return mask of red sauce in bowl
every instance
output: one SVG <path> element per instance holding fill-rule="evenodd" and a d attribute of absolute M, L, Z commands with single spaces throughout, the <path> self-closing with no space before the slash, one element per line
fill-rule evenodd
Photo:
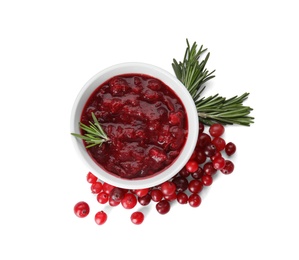
<path fill-rule="evenodd" d="M 142 74 L 126 74 L 113 77 L 102 84 L 92 93 L 85 105 L 81 117 L 81 122 L 88 125 L 92 120 L 91 113 L 95 114 L 104 130 L 110 139 L 110 141 L 103 143 L 102 146 L 94 146 L 87 149 L 88 153 L 98 165 L 107 171 L 122 178 L 130 179 L 148 177 L 161 171 L 170 165 L 177 158 L 185 143 L 188 134 L 186 110 L 180 99 L 171 88 L 159 80 L 150 76 Z"/>

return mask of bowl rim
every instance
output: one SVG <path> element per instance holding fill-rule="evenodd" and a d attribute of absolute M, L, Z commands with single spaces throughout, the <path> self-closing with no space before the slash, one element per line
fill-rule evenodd
<path fill-rule="evenodd" d="M 82 140 L 72 136 L 72 140 L 77 153 L 86 166 L 90 168 L 89 170 L 103 182 L 106 182 L 113 186 L 128 189 L 138 189 L 154 187 L 174 177 L 185 165 L 190 158 L 195 148 L 197 140 L 199 128 L 197 110 L 194 101 L 186 87 L 173 75 L 164 69 L 148 63 L 138 62 L 125 62 L 110 66 L 105 69 L 98 72 L 86 82 L 79 92 L 73 104 L 71 112 L 70 129 L 71 133 L 80 133 L 79 123 L 83 108 L 88 99 L 95 89 L 101 85 L 101 84 L 114 76 L 125 74 L 142 74 L 151 76 L 157 78 L 171 88 L 181 100 L 187 113 L 188 119 L 188 134 L 184 145 L 179 155 L 171 165 L 157 174 L 147 177 L 135 179 L 127 179 L 119 177 L 107 172 L 94 162 L 88 153 L 84 145 Z"/>

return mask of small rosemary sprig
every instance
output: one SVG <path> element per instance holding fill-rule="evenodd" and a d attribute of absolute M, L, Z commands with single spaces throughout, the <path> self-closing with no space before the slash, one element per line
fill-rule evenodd
<path fill-rule="evenodd" d="M 75 133 L 70 133 L 74 136 L 84 140 L 88 145 L 85 147 L 88 148 L 92 147 L 96 145 L 97 145 L 101 146 L 102 144 L 103 143 L 110 140 L 109 138 L 104 131 L 98 121 L 93 112 L 92 115 L 91 113 L 94 122 L 90 122 L 89 120 L 89 126 L 86 125 L 81 122 L 79 122 L 80 128 L 86 132 L 84 135 L 79 134 Z"/>
<path fill-rule="evenodd" d="M 191 47 L 187 38 L 187 46 L 184 57 L 183 62 L 177 62 L 174 58 L 173 61 L 172 66 L 176 76 L 189 91 L 195 103 L 198 112 L 199 120 L 205 124 L 210 125 L 218 122 L 224 124 L 236 124 L 248 126 L 253 122 L 254 118 L 248 115 L 253 109 L 248 106 L 244 106 L 243 103 L 248 97 L 249 93 L 245 93 L 239 97 L 237 96 L 227 99 L 216 94 L 207 98 L 201 98 L 201 94 L 205 88 L 204 83 L 216 76 L 212 75 L 215 71 L 210 72 L 205 68 L 210 55 L 210 53 L 207 54 L 203 60 L 199 61 L 201 56 L 207 50 L 201 46 L 197 51 L 197 45 L 195 41 Z"/>

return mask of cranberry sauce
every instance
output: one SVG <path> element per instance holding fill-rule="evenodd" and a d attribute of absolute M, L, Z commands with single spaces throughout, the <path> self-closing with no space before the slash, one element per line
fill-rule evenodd
<path fill-rule="evenodd" d="M 110 141 L 103 143 L 102 146 L 96 146 L 86 149 L 97 164 L 111 173 L 120 177 L 128 179 L 146 177 L 155 174 L 171 164 L 176 159 L 184 145 L 188 133 L 187 124 L 187 117 L 185 109 L 179 97 L 166 85 L 158 79 L 142 74 L 126 74 L 113 77 L 98 87 L 89 98 L 83 110 L 81 117 L 81 122 L 88 125 L 92 120 L 91 113 L 95 114 L 104 130 L 110 139 Z"/>

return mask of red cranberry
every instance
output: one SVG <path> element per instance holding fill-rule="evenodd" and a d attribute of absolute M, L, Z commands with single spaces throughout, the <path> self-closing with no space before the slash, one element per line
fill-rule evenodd
<path fill-rule="evenodd" d="M 162 200 L 163 198 L 163 194 L 161 190 L 157 189 L 152 189 L 154 190 L 151 190 L 150 194 L 152 199 L 154 202 L 158 202 Z"/>
<path fill-rule="evenodd" d="M 82 201 L 80 202 L 78 202 L 74 207 L 74 212 L 77 217 L 82 218 L 86 217 L 89 213 L 90 212 L 90 208 L 88 204 L 86 202 Z"/>
<path fill-rule="evenodd" d="M 100 211 L 96 213 L 95 216 L 95 222 L 99 225 L 103 225 L 107 220 L 107 216 L 106 212 L 102 211 Z"/>
<path fill-rule="evenodd" d="M 110 195 L 111 199 L 115 201 L 116 202 L 120 202 L 124 197 L 127 192 L 127 191 L 128 190 L 117 187 L 115 187 L 111 190 Z"/>
<path fill-rule="evenodd" d="M 140 205 L 145 206 L 147 206 L 149 203 L 150 205 L 150 203 L 152 199 L 150 194 L 148 192 L 146 195 L 142 197 L 138 197 L 137 199 Z"/>
<path fill-rule="evenodd" d="M 185 166 L 186 170 L 190 173 L 196 172 L 197 171 L 199 166 L 198 165 L 197 161 L 193 160 L 189 160 L 186 164 Z"/>
<path fill-rule="evenodd" d="M 236 145 L 234 143 L 230 142 L 226 144 L 225 149 L 226 154 L 229 156 L 233 155 L 236 151 Z"/>
<path fill-rule="evenodd" d="M 208 162 L 206 163 L 205 163 L 203 167 L 204 173 L 206 175 L 214 175 L 217 171 L 214 167 L 212 162 Z"/>
<path fill-rule="evenodd" d="M 221 150 L 225 149 L 226 143 L 224 139 L 220 137 L 216 137 L 212 140 L 212 144 L 216 147 L 217 151 L 223 151 Z"/>
<path fill-rule="evenodd" d="M 102 183 L 97 181 L 97 182 L 91 184 L 91 191 L 93 194 L 97 194 L 101 192 L 103 187 L 103 184 Z"/>
<path fill-rule="evenodd" d="M 163 214 L 167 214 L 170 210 L 170 202 L 164 199 L 164 200 L 159 201 L 156 205 L 156 209 L 158 212 L 159 213 L 163 215 Z"/>
<path fill-rule="evenodd" d="M 189 196 L 188 201 L 190 206 L 193 207 L 198 207 L 201 203 L 201 198 L 197 193 L 193 193 Z"/>
<path fill-rule="evenodd" d="M 99 192 L 101 193 L 98 193 L 97 197 L 97 201 L 101 204 L 105 204 L 107 203 L 109 199 L 109 195 L 103 191 Z"/>
<path fill-rule="evenodd" d="M 121 201 L 122 206 L 126 209 L 131 209 L 135 207 L 137 203 L 137 199 L 135 195 L 133 193 L 129 192 L 127 192 L 124 196 Z"/>
<path fill-rule="evenodd" d="M 209 186 L 213 183 L 213 179 L 211 175 L 204 175 L 201 179 L 204 186 Z"/>
<path fill-rule="evenodd" d="M 189 183 L 188 187 L 189 191 L 193 193 L 197 193 L 201 192 L 201 191 L 203 188 L 203 183 L 199 180 L 193 179 L 195 180 L 191 180 Z"/>
<path fill-rule="evenodd" d="M 132 213 L 130 218 L 132 223 L 138 225 L 142 223 L 143 223 L 144 219 L 144 214 L 142 212 L 138 211 Z"/>
<path fill-rule="evenodd" d="M 93 173 L 89 172 L 88 173 L 86 177 L 87 178 L 87 182 L 92 184 L 93 183 L 97 182 L 98 179 Z"/>
<path fill-rule="evenodd" d="M 231 160 L 226 160 L 226 163 L 224 168 L 220 170 L 222 173 L 226 174 L 230 174 L 232 173 L 234 169 L 234 165 L 233 162 L 229 161 Z"/>
<path fill-rule="evenodd" d="M 220 170 L 224 168 L 226 164 L 226 160 L 221 156 L 219 156 L 215 158 L 212 162 L 213 166 L 216 170 Z"/>
<path fill-rule="evenodd" d="M 185 191 L 188 187 L 188 181 L 185 177 L 179 176 L 177 177 L 176 177 L 171 181 L 175 184 L 176 188 L 176 192 L 180 192 Z"/>
<path fill-rule="evenodd" d="M 171 194 L 175 193 L 176 189 L 176 185 L 172 182 L 171 181 L 167 181 L 161 184 L 161 190 L 164 196 L 167 195 L 165 196 L 173 195 Z"/>
<path fill-rule="evenodd" d="M 222 135 L 223 134 L 225 130 L 223 125 L 218 123 L 214 123 L 216 124 L 212 124 L 209 129 L 209 131 L 210 135 L 214 137 L 218 137 Z"/>
<path fill-rule="evenodd" d="M 177 200 L 179 204 L 187 204 L 188 202 L 188 196 L 187 194 L 183 192 L 179 192 L 177 195 Z"/>
<path fill-rule="evenodd" d="M 213 144 L 211 143 L 207 145 L 204 147 L 204 152 L 207 157 L 211 157 L 214 156 L 217 151 L 216 146 Z"/>

